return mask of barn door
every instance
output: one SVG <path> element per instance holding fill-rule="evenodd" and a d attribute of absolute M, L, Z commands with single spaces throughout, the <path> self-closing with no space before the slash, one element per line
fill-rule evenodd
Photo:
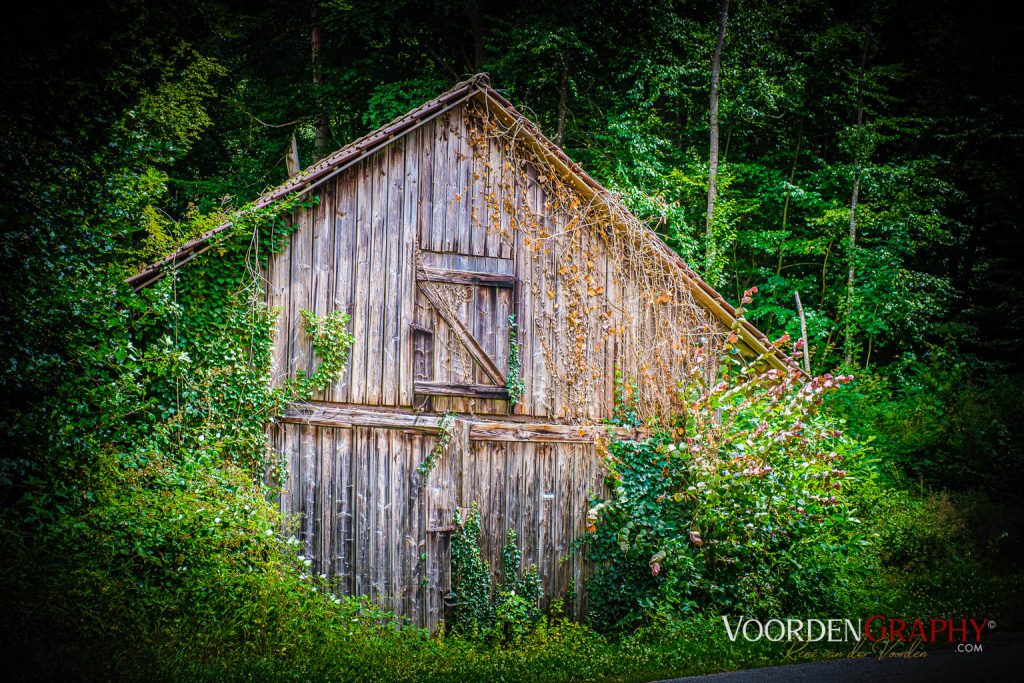
<path fill-rule="evenodd" d="M 442 620 L 447 620 L 447 599 L 451 589 L 451 537 L 455 527 L 454 516 L 457 484 L 463 460 L 469 449 L 469 434 L 468 423 L 457 418 L 451 428 L 449 446 L 441 455 L 423 485 L 422 491 L 425 527 L 425 575 L 423 579 L 426 594 L 425 611 L 420 624 L 432 630 Z"/>
<path fill-rule="evenodd" d="M 416 319 L 414 325 L 414 387 L 418 404 L 425 407 L 423 401 L 432 397 L 443 399 L 469 399 L 480 402 L 506 402 L 509 340 L 509 315 L 512 311 L 514 276 L 484 270 L 445 268 L 420 266 L 417 270 Z M 431 406 L 435 410 L 466 410 L 466 405 L 449 403 Z"/>

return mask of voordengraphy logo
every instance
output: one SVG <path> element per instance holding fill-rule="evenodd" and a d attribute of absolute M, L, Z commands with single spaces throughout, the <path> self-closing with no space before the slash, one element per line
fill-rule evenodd
<path fill-rule="evenodd" d="M 749 641 L 767 640 L 773 642 L 789 641 L 838 643 L 867 641 L 867 642 L 970 643 L 980 642 L 984 630 L 995 628 L 995 623 L 986 619 L 965 618 L 961 619 L 915 619 L 910 621 L 878 615 L 863 620 L 839 619 L 799 619 L 795 618 L 760 620 L 742 616 L 731 619 L 726 616 L 721 617 L 729 639 L 734 642 L 739 638 Z"/>

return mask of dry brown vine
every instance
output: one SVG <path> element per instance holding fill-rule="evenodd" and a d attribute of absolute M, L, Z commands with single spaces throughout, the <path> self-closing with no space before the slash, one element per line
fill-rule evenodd
<path fill-rule="evenodd" d="M 553 306 L 539 306 L 530 320 L 522 319 L 540 343 L 551 380 L 542 390 L 549 407 L 559 398 L 571 420 L 593 419 L 593 395 L 609 374 L 602 355 L 593 352 L 603 344 L 613 344 L 627 377 L 636 381 L 635 410 L 641 419 L 670 415 L 679 405 L 681 387 L 696 365 L 709 372 L 729 330 L 694 299 L 686 268 L 667 254 L 652 230 L 626 210 L 616 198 L 606 191 L 586 200 L 527 140 L 534 136 L 525 117 L 505 126 L 485 106 L 471 102 L 463 111 L 472 155 L 473 184 L 487 178 L 485 210 L 472 212 L 473 224 L 496 233 L 511 246 L 519 239 L 534 275 L 530 280 L 535 299 L 553 301 Z M 490 148 L 495 141 L 500 147 L 503 167 L 495 187 Z M 501 224 L 500 216 L 509 216 L 508 225 Z"/>

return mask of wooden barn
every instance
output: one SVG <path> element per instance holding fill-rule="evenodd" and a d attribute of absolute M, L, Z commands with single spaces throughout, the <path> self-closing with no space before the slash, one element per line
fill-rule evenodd
<path fill-rule="evenodd" d="M 428 628 L 443 620 L 450 583 L 449 548 L 454 512 L 476 503 L 482 515 L 482 546 L 496 573 L 507 529 L 515 529 L 526 565 L 537 565 L 547 599 L 570 596 L 568 607 L 578 615 L 584 610 L 586 567 L 573 542 L 584 529 L 589 497 L 603 488 L 601 440 L 633 433 L 602 424 L 614 414 L 617 376 L 630 391 L 629 402 L 641 418 L 664 414 L 678 405 L 680 381 L 711 370 L 716 351 L 729 336 L 760 362 L 784 369 L 790 362 L 658 238 L 526 119 L 479 75 L 320 161 L 259 201 L 262 207 L 294 193 L 316 194 L 318 204 L 293 216 L 297 228 L 284 252 L 272 257 L 263 274 L 267 303 L 280 309 L 275 346 L 275 382 L 317 364 L 299 311 L 348 311 L 355 343 L 343 378 L 311 401 L 291 406 L 280 422 L 270 426 L 272 446 L 286 456 L 290 475 L 280 505 L 299 521 L 305 553 L 347 593 L 365 595 Z M 130 279 L 139 288 L 207 248 L 209 233 Z M 415 472 L 442 437 L 446 446 L 425 482 Z"/>

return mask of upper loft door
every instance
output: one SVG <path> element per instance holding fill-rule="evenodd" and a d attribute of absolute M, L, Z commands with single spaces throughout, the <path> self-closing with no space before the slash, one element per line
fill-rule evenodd
<path fill-rule="evenodd" d="M 477 258 L 423 251 L 416 271 L 416 303 L 413 327 L 414 342 L 413 367 L 415 406 L 438 411 L 475 412 L 504 414 L 509 413 L 507 383 L 509 368 L 510 329 L 509 317 L 513 312 L 514 279 L 511 259 Z"/>

